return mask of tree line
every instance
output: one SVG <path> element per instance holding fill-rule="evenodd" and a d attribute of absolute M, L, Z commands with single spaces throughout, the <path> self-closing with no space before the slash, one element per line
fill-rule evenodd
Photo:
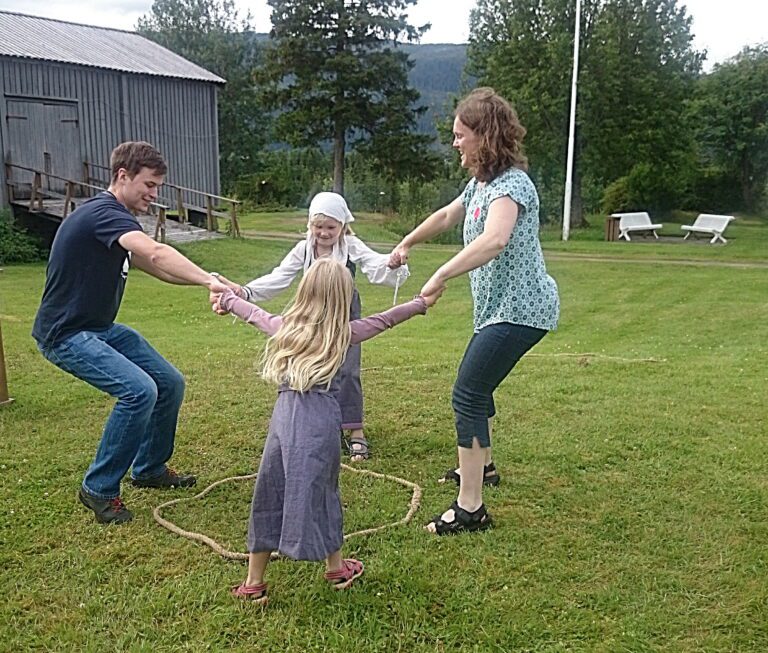
<path fill-rule="evenodd" d="M 232 0 L 155 0 L 149 13 L 138 21 L 137 31 L 228 80 L 219 97 L 221 173 L 224 188 L 261 205 L 300 205 L 319 188 L 343 191 L 355 209 L 386 209 L 423 215 L 458 189 L 464 176 L 450 150 L 450 126 L 442 123 L 439 139 L 416 128 L 427 107 L 407 78 L 413 63 L 413 46 L 429 26 L 411 26 L 406 13 L 417 0 L 314 0 L 270 0 L 273 28 L 268 39 L 255 39 L 251 16 L 240 16 Z M 583 0 L 572 219 L 578 226 L 589 213 L 623 210 L 758 211 L 765 201 L 768 178 L 768 44 L 753 46 L 704 74 L 704 54 L 692 46 L 691 18 L 679 0 Z M 528 132 L 525 142 L 532 174 L 540 190 L 545 217 L 557 221 L 561 215 L 568 127 L 575 10 L 574 0 L 479 0 L 471 14 L 465 88 L 455 88 L 458 97 L 472 85 L 491 85 L 514 103 Z"/>

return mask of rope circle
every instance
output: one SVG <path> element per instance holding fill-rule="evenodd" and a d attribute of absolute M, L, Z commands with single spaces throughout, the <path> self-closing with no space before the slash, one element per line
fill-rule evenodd
<path fill-rule="evenodd" d="M 228 482 L 254 479 L 258 476 L 254 474 L 228 477 L 213 483 L 194 496 L 178 498 L 164 503 L 156 507 L 153 511 L 153 517 L 158 524 L 173 533 L 187 539 L 207 545 L 216 553 L 226 559 L 239 561 L 248 559 L 248 554 L 244 553 L 231 551 L 225 548 L 212 538 L 201 533 L 185 530 L 163 517 L 162 511 L 169 507 L 182 502 L 201 499 L 218 486 Z M 420 506 L 422 491 L 420 486 L 410 481 L 391 475 L 358 468 L 342 463 L 342 469 L 366 476 L 394 481 L 399 484 L 412 489 L 412 494 L 406 515 L 398 521 L 345 534 L 344 538 L 345 542 L 350 538 L 375 533 L 385 529 L 402 525 L 409 523 Z M 277 553 L 273 552 L 273 557 L 278 557 Z"/>

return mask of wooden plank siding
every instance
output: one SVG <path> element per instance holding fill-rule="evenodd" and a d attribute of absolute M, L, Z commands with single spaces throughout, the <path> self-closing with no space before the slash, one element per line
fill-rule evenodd
<path fill-rule="evenodd" d="M 147 140 L 162 152 L 169 165 L 168 180 L 178 185 L 220 195 L 216 102 L 218 87 L 212 82 L 117 71 L 79 65 L 2 56 L 0 60 L 0 84 L 4 93 L 0 103 L 0 149 L 5 159 L 9 143 L 7 109 L 9 100 L 36 101 L 77 107 L 77 122 L 82 160 L 108 166 L 110 151 L 119 143 L 126 140 Z M 0 165 L 0 195 L 3 205 L 7 203 L 5 171 Z"/>

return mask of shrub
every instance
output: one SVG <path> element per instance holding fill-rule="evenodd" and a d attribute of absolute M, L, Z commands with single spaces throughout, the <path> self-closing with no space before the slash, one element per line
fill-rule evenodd
<path fill-rule="evenodd" d="M 39 245 L 36 239 L 17 226 L 10 215 L 10 210 L 0 211 L 0 264 L 33 262 L 45 259 L 45 253 Z"/>

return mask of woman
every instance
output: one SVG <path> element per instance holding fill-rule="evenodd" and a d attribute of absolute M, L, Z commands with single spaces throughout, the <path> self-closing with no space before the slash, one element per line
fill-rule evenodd
<path fill-rule="evenodd" d="M 449 280 L 469 271 L 474 308 L 474 331 L 459 368 L 452 399 L 457 431 L 459 468 L 448 471 L 441 481 L 452 480 L 460 484 L 458 498 L 443 514 L 430 521 L 425 528 L 438 535 L 486 529 L 493 522 L 482 501 L 483 485 L 496 485 L 500 481 L 492 459 L 490 436 L 495 409 L 492 394 L 524 354 L 550 330 L 556 328 L 559 314 L 559 299 L 556 283 L 546 272 L 539 239 L 539 202 L 537 192 L 527 173 L 527 160 L 520 145 L 525 133 L 512 106 L 491 88 L 478 88 L 460 102 L 455 113 L 453 146 L 461 155 L 461 165 L 474 175 L 460 196 L 431 215 L 400 242 L 390 255 L 390 267 L 406 264 L 411 247 L 453 227 L 463 220 L 465 247 L 436 271 L 420 292 L 425 296 L 442 291 Z"/>

